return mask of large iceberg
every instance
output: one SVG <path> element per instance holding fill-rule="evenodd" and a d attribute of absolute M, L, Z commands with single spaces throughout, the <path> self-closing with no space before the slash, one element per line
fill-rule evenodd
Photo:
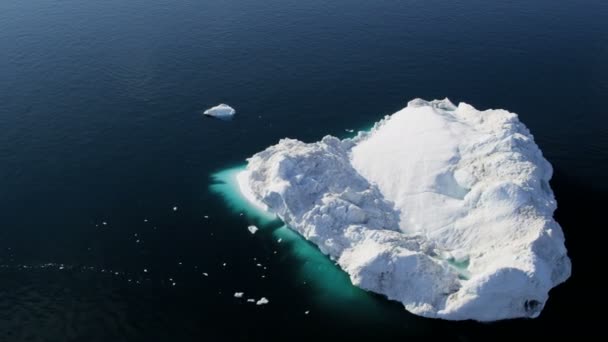
<path fill-rule="evenodd" d="M 548 298 L 549 290 L 569 277 L 571 267 L 560 226 L 553 218 L 556 202 L 549 184 L 553 168 L 544 158 L 528 130 L 518 119 L 517 115 L 504 110 L 479 111 L 464 102 L 456 106 L 446 99 L 428 102 L 416 98 L 405 108 L 381 120 L 371 130 L 343 140 L 328 135 L 314 144 L 287 138 L 248 159 L 248 167 L 237 176 L 242 195 L 261 208 L 275 214 L 291 228 L 316 245 L 348 273 L 354 285 L 403 303 L 407 310 L 417 315 L 454 320 L 470 319 L 488 321 L 520 317 L 538 317 Z"/>

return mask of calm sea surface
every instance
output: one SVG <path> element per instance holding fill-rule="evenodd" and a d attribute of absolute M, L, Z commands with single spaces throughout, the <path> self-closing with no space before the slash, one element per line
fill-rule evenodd
<path fill-rule="evenodd" d="M 340 338 L 386 340 L 408 337 L 441 337 L 486 341 L 494 336 L 547 334 L 572 325 L 586 331 L 602 326 L 590 313 L 604 306 L 603 286 L 596 276 L 603 264 L 604 209 L 608 191 L 608 0 L 450 0 L 296 0 L 1 0 L 0 5 L 0 341 L 207 341 Z M 346 276 L 312 247 L 276 222 L 264 222 L 230 200 L 230 187 L 220 182 L 247 157 L 286 136 L 312 142 L 326 135 L 347 136 L 345 129 L 363 129 L 417 97 L 467 102 L 479 108 L 503 108 L 518 113 L 555 169 L 553 185 L 559 203 L 557 219 L 563 225 L 573 266 L 573 278 L 553 291 L 541 318 L 484 324 L 424 319 L 407 313 L 400 305 L 351 287 Z M 202 118 L 199 111 L 224 101 L 237 109 L 237 118 L 232 123 Z M 252 236 L 245 227 L 254 222 L 264 228 Z M 263 297 L 271 302 L 261 307 L 246 301 Z M 234 292 L 245 292 L 243 299 L 233 298 Z"/>

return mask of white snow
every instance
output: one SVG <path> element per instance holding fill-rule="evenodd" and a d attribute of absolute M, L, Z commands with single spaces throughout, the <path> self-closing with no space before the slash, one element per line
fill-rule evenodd
<path fill-rule="evenodd" d="M 235 109 L 228 105 L 224 104 L 220 104 L 216 106 L 215 106 L 204 111 L 203 114 L 207 116 L 213 117 L 224 120 L 228 120 L 232 118 L 236 112 Z"/>
<path fill-rule="evenodd" d="M 261 305 L 268 304 L 269 302 L 268 298 L 262 297 L 256 302 L 256 305 Z"/>
<path fill-rule="evenodd" d="M 247 227 L 249 231 L 251 234 L 255 234 L 258 230 L 258 226 L 257 228 L 255 225 L 251 225 Z"/>
<path fill-rule="evenodd" d="M 248 167 L 237 178 L 242 195 L 259 207 L 277 215 L 291 228 L 315 244 L 349 274 L 354 285 L 386 296 L 402 303 L 408 311 L 422 316 L 456 320 L 470 319 L 488 321 L 519 317 L 538 317 L 548 298 L 548 290 L 570 277 L 570 261 L 567 256 L 561 227 L 553 218 L 556 203 L 549 183 L 553 168 L 544 158 L 528 130 L 518 119 L 517 115 L 504 110 L 479 111 L 464 102 L 455 107 L 448 99 L 428 102 L 416 98 L 405 108 L 377 123 L 370 132 L 359 132 L 356 137 L 342 140 L 327 135 L 319 142 L 307 144 L 293 139 L 285 139 L 248 159 Z"/>

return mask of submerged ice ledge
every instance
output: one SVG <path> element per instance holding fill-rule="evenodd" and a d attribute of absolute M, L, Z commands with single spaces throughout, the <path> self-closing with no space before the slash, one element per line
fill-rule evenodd
<path fill-rule="evenodd" d="M 479 111 L 464 103 L 455 106 L 448 99 L 429 102 L 417 99 L 410 102 L 407 107 L 377 123 L 371 131 L 359 133 L 355 138 L 340 140 L 328 135 L 319 142 L 307 144 L 293 139 L 285 139 L 250 158 L 246 170 L 237 176 L 242 195 L 258 207 L 274 214 L 339 264 L 349 275 L 354 285 L 401 302 L 409 312 L 424 316 L 456 320 L 471 319 L 482 321 L 538 316 L 548 298 L 548 290 L 570 277 L 570 267 L 560 226 L 552 218 L 556 203 L 549 185 L 552 169 L 533 140 L 532 136 L 515 114 L 502 110 Z"/>

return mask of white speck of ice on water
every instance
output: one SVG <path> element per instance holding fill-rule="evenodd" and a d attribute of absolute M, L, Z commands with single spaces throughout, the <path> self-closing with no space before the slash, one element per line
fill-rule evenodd
<path fill-rule="evenodd" d="M 178 209 L 177 205 L 176 207 L 175 205 L 173 208 L 173 211 L 177 211 Z"/>
<path fill-rule="evenodd" d="M 234 295 L 235 298 L 242 298 L 244 294 L 243 292 L 235 292 Z"/>
<path fill-rule="evenodd" d="M 204 272 L 202 274 L 206 277 L 210 276 L 207 274 L 209 273 Z"/>
<path fill-rule="evenodd" d="M 261 297 L 256 303 L 256 305 L 264 305 L 269 303 L 269 300 L 267 298 L 263 297 Z"/>
<path fill-rule="evenodd" d="M 255 299 L 247 299 L 247 302 L 251 302 L 251 303 L 255 302 Z"/>
<path fill-rule="evenodd" d="M 149 271 L 147 269 L 143 269 L 143 272 L 146 273 Z"/>
<path fill-rule="evenodd" d="M 279 243 L 283 242 L 282 241 L 282 238 L 280 238 L 276 241 Z"/>
<path fill-rule="evenodd" d="M 249 225 L 247 228 L 251 234 L 255 234 L 258 230 L 258 229 L 259 228 L 254 225 Z"/>
<path fill-rule="evenodd" d="M 306 315 L 308 315 L 310 311 L 309 312 L 308 310 L 303 313 Z"/>

